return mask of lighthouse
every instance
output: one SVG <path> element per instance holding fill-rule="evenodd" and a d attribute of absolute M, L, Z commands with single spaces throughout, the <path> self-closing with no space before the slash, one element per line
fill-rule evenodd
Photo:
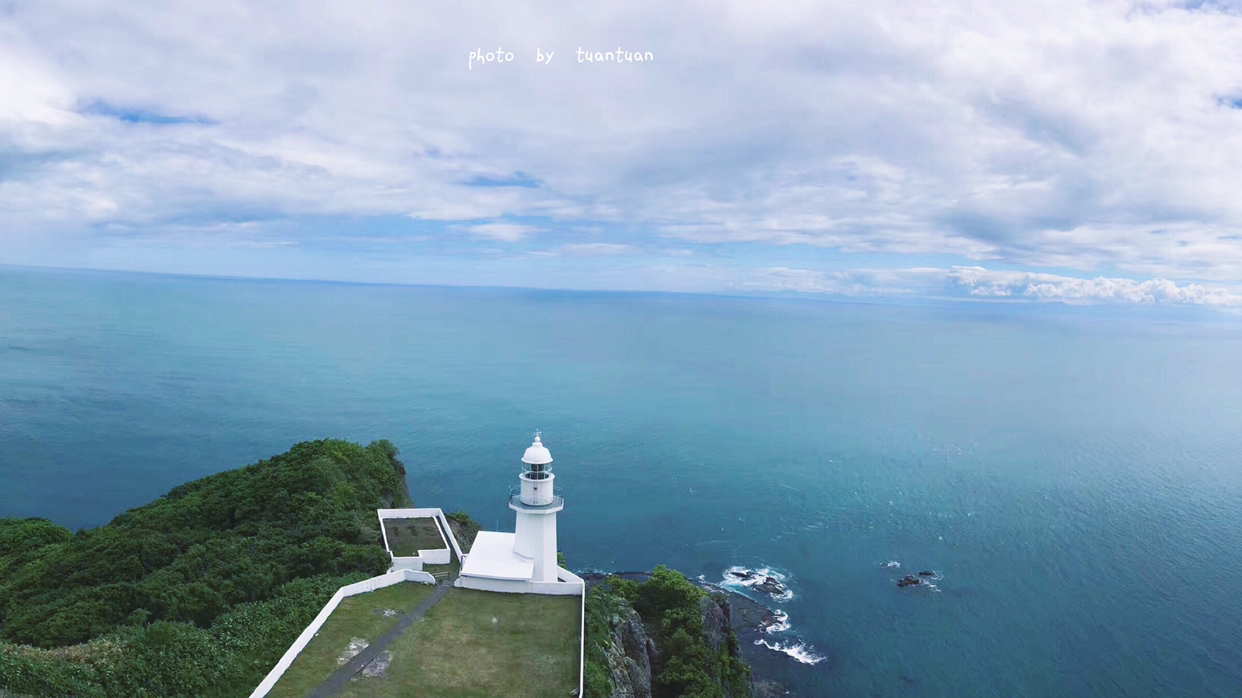
<path fill-rule="evenodd" d="M 533 442 L 523 453 L 518 488 L 510 490 L 508 505 L 516 514 L 515 532 L 479 531 L 463 560 L 456 586 L 487 591 L 557 595 L 579 595 L 585 592 L 584 580 L 558 565 L 557 513 L 564 508 L 564 502 L 555 489 L 551 455 L 537 431 Z"/>
<path fill-rule="evenodd" d="M 557 531 L 556 514 L 564 508 L 563 499 L 555 493 L 551 453 L 542 443 L 540 434 L 536 433 L 533 443 L 526 450 L 522 458 L 523 467 L 519 475 L 520 492 L 510 496 L 509 507 L 516 512 L 515 538 L 513 551 L 518 556 L 531 560 L 533 564 L 532 582 L 556 582 L 558 570 L 557 563 Z"/>

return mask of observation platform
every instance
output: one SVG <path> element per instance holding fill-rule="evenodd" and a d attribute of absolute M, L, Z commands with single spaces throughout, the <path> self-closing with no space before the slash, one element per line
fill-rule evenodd
<path fill-rule="evenodd" d="M 515 511 L 529 513 L 553 513 L 561 511 L 564 507 L 564 501 L 562 497 L 558 495 L 553 497 L 550 503 L 543 505 L 533 505 L 524 503 L 519 494 L 511 494 L 509 502 L 509 507 Z"/>

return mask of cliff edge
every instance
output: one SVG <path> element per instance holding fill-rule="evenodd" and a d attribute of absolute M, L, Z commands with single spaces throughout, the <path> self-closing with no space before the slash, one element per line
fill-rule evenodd
<path fill-rule="evenodd" d="M 587 594 L 585 698 L 751 698 L 758 694 L 752 685 L 750 668 L 741 657 L 739 641 L 734 629 L 730 601 L 724 593 L 710 592 L 691 582 L 679 572 L 660 566 L 643 582 L 612 575 L 590 587 Z"/>

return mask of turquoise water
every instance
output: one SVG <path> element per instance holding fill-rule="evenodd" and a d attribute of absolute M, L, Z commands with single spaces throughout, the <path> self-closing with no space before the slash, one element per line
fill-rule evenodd
<path fill-rule="evenodd" d="M 488 527 L 512 528 L 506 497 L 534 428 L 543 430 L 568 505 L 560 517 L 560 544 L 574 569 L 646 569 L 662 562 L 716 582 L 730 566 L 767 567 L 785 574 L 794 598 L 782 603 L 792 627 L 770 641 L 820 661 L 778 669 L 806 695 L 883 696 L 1242 696 L 1242 330 L 1232 322 L 1182 322 L 1106 312 L 965 305 L 911 308 L 776 300 L 243 281 L 0 268 L 0 516 L 45 516 L 74 528 L 101 524 L 185 481 L 284 451 L 294 442 L 313 438 L 390 439 L 402 449 L 416 504 L 469 510 Z M 925 569 L 939 572 L 936 589 L 896 589 L 898 575 Z"/>

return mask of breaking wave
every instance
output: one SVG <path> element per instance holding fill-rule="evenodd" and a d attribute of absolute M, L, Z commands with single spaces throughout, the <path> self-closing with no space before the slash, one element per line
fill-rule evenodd
<path fill-rule="evenodd" d="M 769 624 L 762 628 L 762 632 L 769 634 L 786 632 L 792 627 L 788 618 L 788 614 L 781 610 L 775 610 L 773 613 L 774 620 Z"/>
<path fill-rule="evenodd" d="M 778 601 L 788 601 L 794 598 L 794 593 L 787 583 L 787 575 L 767 567 L 752 568 L 736 565 L 725 570 L 721 586 L 735 590 L 743 588 L 753 592 L 764 594 L 768 598 Z M 775 579 L 780 590 L 777 594 L 759 588 L 768 578 Z"/>
<path fill-rule="evenodd" d="M 794 597 L 786 574 L 768 567 L 749 568 L 741 565 L 736 565 L 725 569 L 721 586 L 746 595 L 779 601 L 788 601 Z M 816 652 L 812 646 L 790 632 L 792 628 L 788 613 L 779 609 L 772 609 L 769 621 L 760 628 L 761 636 L 753 643 L 788 656 L 801 664 L 814 665 L 824 660 L 824 656 Z"/>
<path fill-rule="evenodd" d="M 826 658 L 816 653 L 812 647 L 801 641 L 789 642 L 770 642 L 761 638 L 756 640 L 754 644 L 765 646 L 772 650 L 786 654 L 801 663 L 811 665 L 817 664 Z"/>

